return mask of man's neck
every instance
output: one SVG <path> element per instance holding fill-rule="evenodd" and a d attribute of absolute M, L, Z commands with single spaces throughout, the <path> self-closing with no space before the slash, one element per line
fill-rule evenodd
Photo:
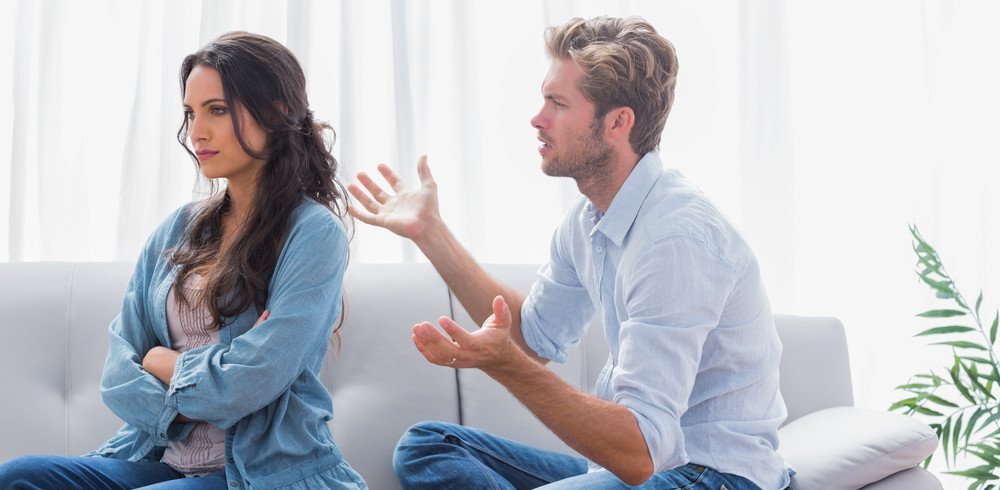
<path fill-rule="evenodd" d="M 629 151 L 616 158 L 608 167 L 608 172 L 576 179 L 579 190 L 602 214 L 606 213 L 618 192 L 642 157 L 633 152 Z"/>

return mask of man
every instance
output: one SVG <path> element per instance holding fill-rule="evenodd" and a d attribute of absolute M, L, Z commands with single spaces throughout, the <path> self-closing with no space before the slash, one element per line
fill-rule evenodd
<path fill-rule="evenodd" d="M 487 275 L 447 229 L 438 211 L 436 186 L 424 156 L 417 165 L 422 187 L 406 190 L 397 175 L 384 164 L 378 168 L 395 193 L 390 195 L 363 172 L 349 190 L 365 209 L 353 209 L 355 218 L 414 240 L 482 329 L 470 333 L 445 316 L 438 321 L 445 334 L 427 322 L 413 327 L 413 342 L 429 362 L 444 366 L 480 369 L 506 387 L 551 430 L 586 459 L 533 448 L 470 428 L 435 422 L 417 423 L 400 439 L 393 463 L 405 488 L 626 488 L 785 488 L 790 476 L 777 452 L 777 429 L 786 414 L 777 383 L 780 346 L 756 261 L 743 239 L 710 202 L 675 171 L 665 171 L 656 150 L 673 98 L 677 67 L 673 46 L 641 18 L 574 19 L 545 33 L 552 65 L 542 86 L 543 108 L 530 122 L 537 130 L 544 173 L 574 178 L 582 194 L 555 233 L 549 259 L 527 297 Z M 596 395 L 581 393 L 543 366 L 549 360 L 564 361 L 567 348 L 581 338 L 593 314 L 601 315 L 611 354 L 596 383 Z"/>

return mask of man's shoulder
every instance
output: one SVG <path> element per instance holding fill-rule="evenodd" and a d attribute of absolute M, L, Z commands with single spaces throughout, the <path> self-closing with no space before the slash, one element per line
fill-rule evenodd
<path fill-rule="evenodd" d="M 672 240 L 688 240 L 734 265 L 753 255 L 737 228 L 707 196 L 675 170 L 665 170 L 651 190 L 637 216 L 633 228 L 634 237 L 645 247 Z"/>

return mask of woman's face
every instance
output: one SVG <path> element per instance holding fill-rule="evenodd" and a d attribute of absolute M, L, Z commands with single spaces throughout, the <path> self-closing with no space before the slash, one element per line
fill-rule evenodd
<path fill-rule="evenodd" d="M 191 145 L 199 161 L 200 167 L 206 178 L 226 178 L 230 185 L 252 186 L 266 161 L 253 157 L 244 151 L 238 140 L 229 111 L 236 110 L 240 123 L 242 135 L 248 146 L 256 152 L 263 153 L 266 148 L 267 134 L 242 107 L 228 107 L 225 100 L 223 87 L 219 73 L 210 67 L 199 65 L 192 70 L 185 83 L 184 111 L 189 124 L 188 133 Z"/>

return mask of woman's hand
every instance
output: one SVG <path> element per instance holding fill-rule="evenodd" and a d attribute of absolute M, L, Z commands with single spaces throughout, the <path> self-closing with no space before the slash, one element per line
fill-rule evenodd
<path fill-rule="evenodd" d="M 348 190 L 363 207 L 350 206 L 348 210 L 352 216 L 367 224 L 384 228 L 403 237 L 416 241 L 420 239 L 428 228 L 441 222 L 438 206 L 437 188 L 424 155 L 419 158 L 417 169 L 421 184 L 419 188 L 411 190 L 406 189 L 401 179 L 388 165 L 380 164 L 377 168 L 395 194 L 390 195 L 374 182 L 368 174 L 360 171 L 357 175 L 358 182 L 365 187 L 364 191 L 356 182 L 349 185 Z"/>
<path fill-rule="evenodd" d="M 149 351 L 143 358 L 143 369 L 153 375 L 162 382 L 169 385 L 171 379 L 173 375 L 175 363 L 181 353 L 162 346 L 156 346 Z"/>

